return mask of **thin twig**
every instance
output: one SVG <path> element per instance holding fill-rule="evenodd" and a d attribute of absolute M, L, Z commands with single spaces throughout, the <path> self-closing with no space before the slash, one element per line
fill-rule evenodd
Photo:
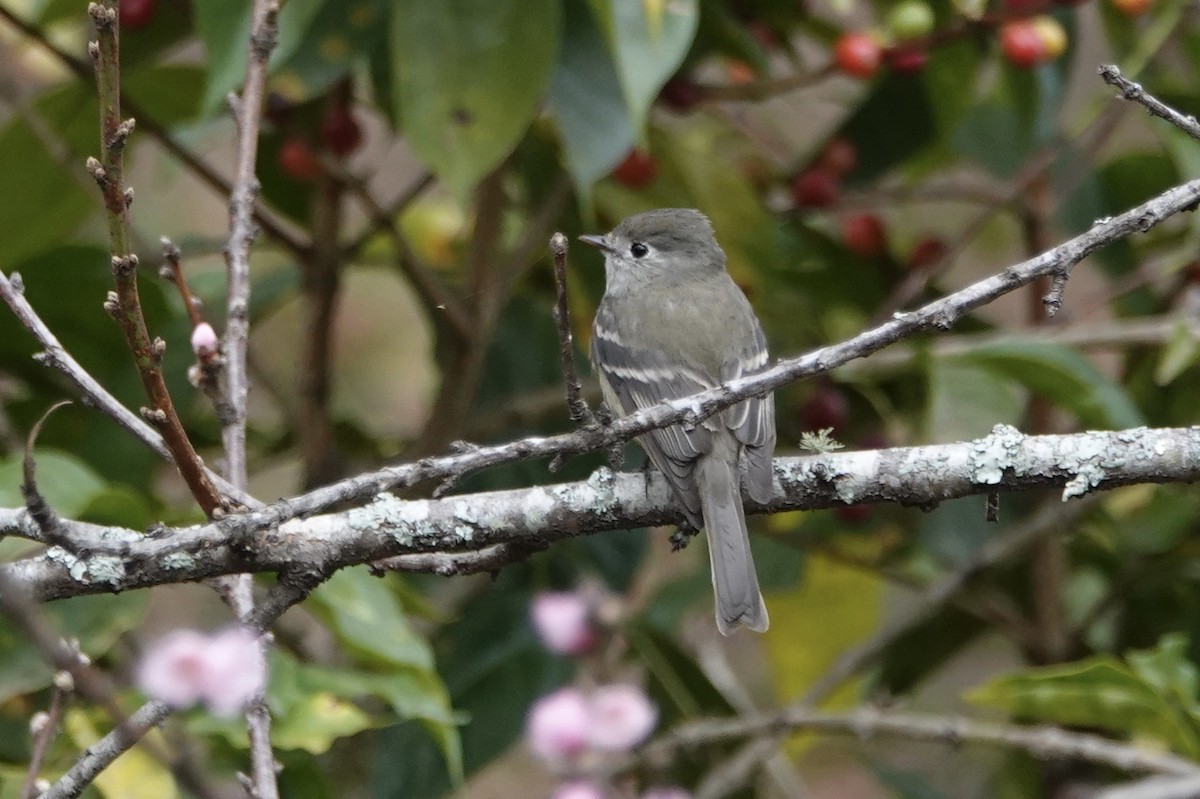
<path fill-rule="evenodd" d="M 560 359 L 564 377 L 567 404 L 570 418 L 576 425 L 594 426 L 595 421 L 586 403 L 581 396 L 582 391 L 575 367 L 575 351 L 570 314 L 567 283 L 566 264 L 568 245 L 566 236 L 561 233 L 555 233 L 550 240 L 550 247 L 553 257 L 556 292 L 556 301 L 553 312 L 558 332 Z"/>
<path fill-rule="evenodd" d="M 830 713 L 798 708 L 740 718 L 691 722 L 680 725 L 644 748 L 643 752 L 619 765 L 628 768 L 632 762 L 664 762 L 676 751 L 787 732 L 810 731 L 853 736 L 866 741 L 882 736 L 941 743 L 953 746 L 970 743 L 1000 746 L 1022 750 L 1039 759 L 1089 762 L 1128 772 L 1145 772 L 1184 776 L 1200 776 L 1200 765 L 1179 755 L 1086 733 L 1075 732 L 1052 726 L 1030 726 L 990 723 L 962 717 L 887 712 L 868 707 L 845 713 Z"/>
<path fill-rule="evenodd" d="M 1145 107 L 1150 115 L 1164 119 L 1194 138 L 1200 139 L 1200 122 L 1192 115 L 1184 115 L 1162 102 L 1144 90 L 1140 84 L 1131 81 L 1124 77 L 1116 65 L 1101 65 L 1098 71 L 1102 79 L 1108 84 L 1121 90 L 1124 99 L 1136 102 Z"/>
<path fill-rule="evenodd" d="M 227 477 L 238 488 L 245 489 L 247 482 L 246 428 L 249 387 L 247 357 L 251 287 L 248 253 L 257 231 L 253 223 L 253 211 L 260 189 L 255 169 L 268 60 L 277 43 L 279 6 L 277 0 L 254 0 L 246 67 L 241 97 L 231 94 L 228 100 L 237 126 L 236 167 L 230 198 L 229 240 L 225 250 L 227 269 L 227 318 L 222 350 L 228 415 L 221 422 Z M 246 708 L 245 715 L 250 747 L 251 772 L 250 781 L 255 799 L 278 799 L 277 770 L 270 735 L 270 715 L 261 692 Z M 255 609 L 252 578 L 246 573 L 220 583 L 221 592 L 241 623 L 248 623 Z M 263 659 L 267 658 L 268 636 L 257 639 Z"/>
<path fill-rule="evenodd" d="M 422 553 L 388 558 L 370 564 L 373 571 L 380 572 L 389 571 L 432 574 L 445 577 L 497 572 L 504 566 L 527 558 L 535 552 L 545 549 L 546 545 L 529 544 L 524 546 L 513 543 L 502 543 L 471 552 Z"/>
<path fill-rule="evenodd" d="M 55 685 L 52 690 L 48 709 L 43 713 L 35 715 L 36 723 L 31 722 L 31 734 L 33 739 L 30 757 L 25 777 L 19 795 L 24 799 L 35 799 L 38 795 L 37 780 L 47 753 L 56 736 L 65 704 L 69 693 Z"/>
<path fill-rule="evenodd" d="M 182 253 L 172 240 L 164 236 L 160 240 L 163 250 L 164 265 L 160 270 L 160 275 L 171 282 L 176 288 L 180 296 L 190 323 L 193 328 L 199 325 L 205 321 L 200 309 L 197 297 L 190 291 L 182 266 Z"/>
<path fill-rule="evenodd" d="M 311 205 L 313 247 L 309 255 L 300 262 L 301 304 L 301 326 L 297 380 L 298 439 L 303 467 L 303 486 L 308 488 L 328 482 L 343 475 L 338 455 L 332 407 L 335 318 L 341 291 L 342 251 L 337 240 L 342 226 L 343 186 L 327 174 L 321 178 Z"/>
<path fill-rule="evenodd" d="M 222 429 L 227 475 L 235 486 L 245 488 L 247 473 L 245 443 L 246 408 L 249 389 L 246 364 L 246 353 L 249 331 L 250 280 L 249 273 L 249 249 L 256 232 L 251 217 L 260 187 L 255 172 L 259 128 L 268 57 L 276 44 L 278 4 L 273 0 L 256 0 L 252 12 L 251 33 L 243 91 L 240 99 L 231 98 L 238 134 L 235 175 L 229 198 L 230 214 L 230 233 L 226 251 L 227 273 L 227 320 L 223 348 L 226 364 L 226 385 L 232 418 Z"/>
<path fill-rule="evenodd" d="M 160 339 L 151 340 L 142 311 L 136 278 L 137 258 L 130 250 L 128 211 L 133 196 L 123 183 L 123 157 L 126 144 L 134 128 L 134 120 L 121 117 L 117 4 L 108 0 L 104 3 L 91 3 L 87 9 L 97 31 L 97 39 L 89 44 L 88 49 L 95 65 L 101 112 L 101 159 L 88 158 L 88 170 L 101 190 L 107 212 L 109 245 L 115 290 L 105 303 L 105 308 L 117 322 L 131 352 L 150 405 L 141 415 L 160 431 L 178 470 L 196 501 L 206 515 L 211 516 L 221 508 L 222 502 L 184 430 L 167 389 L 162 370 L 162 356 L 166 344 Z"/>
<path fill-rule="evenodd" d="M 33 451 L 43 425 L 54 411 L 72 403 L 68 399 L 53 405 L 40 417 L 30 430 L 26 442 L 23 460 L 23 480 L 21 491 L 28 512 L 43 534 L 45 541 L 74 551 L 78 548 L 63 526 L 57 514 L 38 490 L 36 480 L 36 462 L 33 456 Z"/>

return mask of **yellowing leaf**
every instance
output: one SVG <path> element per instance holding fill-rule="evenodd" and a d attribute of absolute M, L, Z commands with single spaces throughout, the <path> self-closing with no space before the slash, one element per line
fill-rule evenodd
<path fill-rule="evenodd" d="M 321 754 L 327 751 L 336 739 L 355 734 L 373 726 L 371 719 L 351 702 L 343 700 L 327 692 L 315 692 L 308 695 L 305 702 L 292 704 L 286 717 L 278 720 L 273 727 L 273 744 L 282 749 L 302 749 L 314 754 Z"/>
<path fill-rule="evenodd" d="M 794 589 L 769 594 L 766 599 L 771 621 L 772 633 L 763 639 L 775 676 L 777 692 L 782 702 L 799 698 L 814 682 L 828 670 L 839 656 L 875 630 L 879 622 L 882 585 L 878 579 L 864 570 L 853 568 L 815 554 L 806 561 L 803 581 Z M 827 706 L 846 706 L 852 703 L 857 687 L 849 683 L 823 704 Z"/>
<path fill-rule="evenodd" d="M 101 794 L 111 799 L 173 799 L 179 795 L 175 782 L 168 769 L 140 748 L 134 747 L 120 756 L 96 777 L 94 784 Z M 101 737 L 89 717 L 82 710 L 72 709 L 65 714 L 63 721 L 64 730 L 75 745 L 82 749 L 94 744 Z"/>

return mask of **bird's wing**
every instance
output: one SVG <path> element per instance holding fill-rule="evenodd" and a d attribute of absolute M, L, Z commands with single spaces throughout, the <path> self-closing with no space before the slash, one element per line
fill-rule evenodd
<path fill-rule="evenodd" d="M 602 308 L 597 314 L 592 337 L 592 359 L 597 368 L 605 399 L 615 412 L 624 415 L 673 399 L 684 397 L 715 386 L 715 380 L 701 371 L 682 364 L 670 362 L 658 352 L 632 347 L 622 341 L 610 315 Z M 712 432 L 703 424 L 688 430 L 677 424 L 655 430 L 640 437 L 641 445 L 657 468 L 664 474 L 684 505 L 690 519 L 697 528 L 702 527 L 701 504 L 693 475 L 696 460 L 712 448 Z"/>
<path fill-rule="evenodd" d="M 773 393 L 760 397 L 752 397 L 726 410 L 723 416 L 726 425 L 745 447 L 745 487 L 750 496 L 757 502 L 768 502 L 772 492 L 772 459 L 776 438 L 775 413 Z M 723 364 L 721 378 L 722 383 L 764 371 L 770 365 L 765 338 L 760 326 L 756 323 L 752 340 L 732 359 Z"/>

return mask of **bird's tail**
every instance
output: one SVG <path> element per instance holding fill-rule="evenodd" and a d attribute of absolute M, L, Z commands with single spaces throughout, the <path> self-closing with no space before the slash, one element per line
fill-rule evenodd
<path fill-rule="evenodd" d="M 713 585 L 716 603 L 716 620 L 719 631 L 727 636 L 738 623 L 758 633 L 768 628 L 768 615 L 762 598 L 752 557 L 740 493 L 736 449 L 731 457 L 717 446 L 714 452 L 700 459 L 695 473 L 702 505 L 704 524 L 707 531 Z"/>

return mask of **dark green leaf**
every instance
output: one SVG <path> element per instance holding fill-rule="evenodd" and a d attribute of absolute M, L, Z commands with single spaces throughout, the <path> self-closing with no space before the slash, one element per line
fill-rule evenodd
<path fill-rule="evenodd" d="M 478 181 L 512 151 L 533 118 L 547 86 L 560 42 L 560 4 L 555 0 L 412 0 L 392 5 L 390 44 L 393 62 L 393 89 L 407 141 L 424 161 L 463 199 Z"/>
<path fill-rule="evenodd" d="M 1143 418 L 1122 387 L 1101 373 L 1091 362 L 1074 350 L 1060 345 L 1048 344 L 1001 343 L 982 347 L 963 357 L 964 362 L 981 365 L 996 374 L 1003 375 L 1052 400 L 1061 407 L 1068 409 L 1086 426 L 1103 429 L 1120 429 L 1140 426 L 1144 423 Z"/>
<path fill-rule="evenodd" d="M 104 655 L 121 635 L 137 628 L 142 622 L 148 594 L 144 592 L 130 592 L 125 594 L 77 597 L 48 604 L 42 608 L 53 630 L 65 638 L 78 638 L 84 653 L 94 660 Z M 38 649 L 6 619 L 0 619 L 0 651 L 5 654 L 0 660 L 0 702 L 45 687 L 51 683 L 53 672 Z"/>
<path fill-rule="evenodd" d="M 565 0 L 563 43 L 549 88 L 549 103 L 561 136 L 567 168 L 578 190 L 585 193 L 595 181 L 609 172 L 632 147 L 634 134 L 615 67 L 585 0 Z"/>
<path fill-rule="evenodd" d="M 681 64 L 696 33 L 699 13 L 696 0 L 675 0 L 669 3 L 642 3 L 619 0 L 591 0 L 590 5 L 607 37 L 635 136 L 641 137 L 650 105 L 657 97 L 662 87 Z"/>

